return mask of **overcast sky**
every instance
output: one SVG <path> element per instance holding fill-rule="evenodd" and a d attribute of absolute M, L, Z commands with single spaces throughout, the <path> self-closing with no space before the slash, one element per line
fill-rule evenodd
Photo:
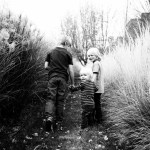
<path fill-rule="evenodd" d="M 8 9 L 13 12 L 11 13 L 18 14 L 22 14 L 22 15 L 27 17 L 31 23 L 32 23 L 48 38 L 57 37 L 55 36 L 59 35 L 60 29 L 60 23 L 63 18 L 69 13 L 75 15 L 77 15 L 81 6 L 88 2 L 94 5 L 99 9 L 103 9 L 105 12 L 110 11 L 111 17 L 112 18 L 111 23 L 111 28 L 110 34 L 115 35 L 115 36 L 121 34 L 122 29 L 124 24 L 125 13 L 127 5 L 127 1 L 128 1 L 128 19 L 135 17 L 136 14 L 137 16 L 137 10 L 141 12 L 146 8 L 145 6 L 145 2 L 146 0 L 0 0 L 0 8 L 3 9 Z"/>

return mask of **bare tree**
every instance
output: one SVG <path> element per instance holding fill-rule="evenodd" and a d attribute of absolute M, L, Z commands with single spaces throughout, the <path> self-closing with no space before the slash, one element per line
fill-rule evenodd
<path fill-rule="evenodd" d="M 61 24 L 62 34 L 69 36 L 71 39 L 73 48 L 78 49 L 80 44 L 79 43 L 79 35 L 78 37 L 79 33 L 78 28 L 77 19 L 71 16 L 67 16 L 63 21 Z"/>
<path fill-rule="evenodd" d="M 82 39 L 84 44 L 83 47 L 84 48 L 88 48 L 92 46 L 95 47 L 97 43 L 97 41 L 99 34 L 98 35 L 100 28 L 100 13 L 97 12 L 99 11 L 97 11 L 91 6 L 88 5 L 84 8 L 80 9 L 81 26 L 82 30 L 83 39 Z"/>
<path fill-rule="evenodd" d="M 83 52 L 86 58 L 86 53 L 89 48 L 92 47 L 96 47 L 102 51 L 103 53 L 104 49 L 102 48 L 106 47 L 106 42 L 108 34 L 108 12 L 106 15 L 104 11 L 95 9 L 94 7 L 88 4 L 81 8 L 80 9 L 80 17 L 78 20 L 72 16 L 67 16 L 62 23 L 62 30 L 64 34 L 70 36 L 72 40 L 73 43 L 72 44 L 74 48 L 78 49 Z"/>

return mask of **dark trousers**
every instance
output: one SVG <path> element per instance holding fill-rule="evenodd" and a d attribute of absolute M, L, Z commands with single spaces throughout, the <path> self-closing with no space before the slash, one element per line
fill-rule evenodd
<path fill-rule="evenodd" d="M 97 123 L 101 123 L 102 121 L 102 116 L 101 103 L 101 93 L 95 93 L 94 95 L 95 109 L 95 118 L 97 122 Z"/>
<path fill-rule="evenodd" d="M 83 106 L 82 107 L 82 118 L 81 125 L 81 129 L 87 128 L 89 126 L 93 125 L 94 121 L 94 106 L 92 105 L 85 105 Z"/>
<path fill-rule="evenodd" d="M 45 111 L 46 115 L 53 117 L 54 120 L 58 122 L 62 122 L 63 120 L 63 115 L 64 103 L 66 96 L 67 88 L 67 84 L 66 80 L 60 77 L 54 77 L 50 79 L 49 79 L 48 83 L 47 100 L 45 107 Z"/>

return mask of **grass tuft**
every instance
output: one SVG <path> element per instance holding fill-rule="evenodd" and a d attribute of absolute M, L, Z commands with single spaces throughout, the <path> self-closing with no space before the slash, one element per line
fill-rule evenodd
<path fill-rule="evenodd" d="M 118 144 L 124 146 L 125 149 L 131 148 L 136 150 L 139 149 L 144 150 L 148 148 L 150 144 L 149 140 L 150 128 L 150 104 L 149 85 L 150 75 L 148 70 L 150 69 L 150 50 L 149 52 L 150 46 L 148 42 L 150 39 L 149 29 L 146 29 L 141 36 L 136 39 L 135 43 L 129 43 L 129 45 L 124 45 L 113 52 L 109 54 L 104 56 L 103 62 L 105 73 L 106 90 L 103 97 L 104 109 L 106 119 L 106 123 L 110 131 L 112 137 L 118 140 Z"/>
<path fill-rule="evenodd" d="M 27 19 L 22 17 L 22 15 L 15 17 L 9 12 L 5 13 L 1 13 L 0 18 L 0 76 L 0 116 L 4 121 L 4 118 L 13 118 L 17 119 L 20 114 L 22 110 L 26 105 L 35 101 L 39 102 L 43 101 L 43 96 L 45 92 L 45 87 L 46 83 L 44 67 L 44 60 L 45 52 L 48 48 L 46 44 L 42 39 L 43 38 L 40 34 L 38 30 L 31 28 L 32 26 Z"/>

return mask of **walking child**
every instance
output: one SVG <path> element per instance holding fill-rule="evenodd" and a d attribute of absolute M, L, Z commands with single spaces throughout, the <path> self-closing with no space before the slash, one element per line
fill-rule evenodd
<path fill-rule="evenodd" d="M 71 89 L 72 91 L 81 90 L 81 102 L 82 110 L 82 114 L 81 129 L 84 129 L 92 125 L 93 125 L 94 121 L 94 106 L 95 108 L 94 101 L 94 94 L 96 91 L 96 87 L 94 83 L 93 81 L 92 83 L 93 74 L 91 68 L 85 67 L 83 67 L 80 71 L 80 77 L 81 81 L 80 85 L 75 87 Z"/>
<path fill-rule="evenodd" d="M 46 122 L 45 129 L 46 131 L 50 131 L 53 130 L 53 126 L 56 124 L 58 130 L 62 130 L 63 114 L 64 105 L 65 99 L 67 95 L 67 87 L 68 87 L 67 83 L 70 75 L 71 83 L 71 85 L 74 86 L 74 74 L 73 65 L 72 56 L 69 51 L 69 50 L 71 47 L 71 43 L 67 37 L 63 37 L 60 42 L 60 45 L 55 48 L 50 52 L 47 55 L 45 61 L 45 69 L 48 70 L 48 83 L 47 87 L 48 91 L 47 96 L 47 100 L 45 106 L 45 112 Z"/>

